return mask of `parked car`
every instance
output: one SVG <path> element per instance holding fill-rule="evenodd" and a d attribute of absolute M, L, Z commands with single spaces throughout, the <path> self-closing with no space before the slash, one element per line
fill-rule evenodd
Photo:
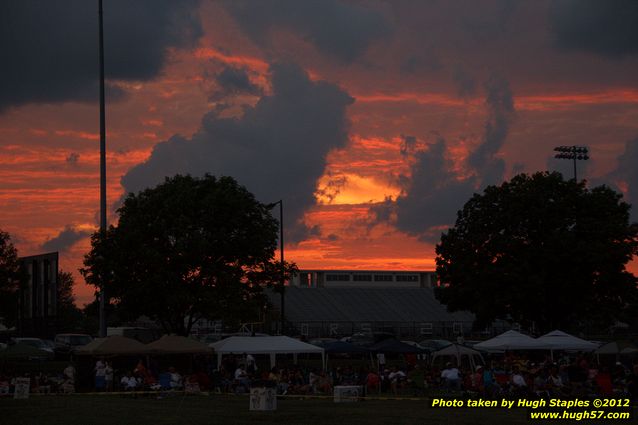
<path fill-rule="evenodd" d="M 200 337 L 200 342 L 207 344 L 209 344 L 217 342 L 224 338 L 222 334 L 206 334 L 201 336 Z"/>
<path fill-rule="evenodd" d="M 326 337 L 322 338 L 315 338 L 308 341 L 310 344 L 318 346 L 323 346 L 323 345 L 338 341 L 336 338 L 333 338 Z"/>
<path fill-rule="evenodd" d="M 55 350 L 56 354 L 70 354 L 74 349 L 85 345 L 91 342 L 93 339 L 90 335 L 84 334 L 79 334 L 68 333 L 64 334 L 57 334 L 54 340 L 55 346 Z"/>
<path fill-rule="evenodd" d="M 422 346 L 418 343 L 414 341 L 406 340 L 402 340 L 401 342 L 405 344 L 410 345 L 419 349 L 423 350 L 427 350 L 432 351 L 432 350 Z"/>
<path fill-rule="evenodd" d="M 107 336 L 121 336 L 129 338 L 134 339 L 145 344 L 152 342 L 158 339 L 162 335 L 157 329 L 153 329 L 144 327 L 130 327 L 126 326 L 124 327 L 107 327 Z"/>
<path fill-rule="evenodd" d="M 43 340 L 39 338 L 25 337 L 15 337 L 12 339 L 15 344 L 22 344 L 31 346 L 40 350 L 46 353 L 47 358 L 53 359 L 54 355 L 54 350 L 46 344 Z"/>
<path fill-rule="evenodd" d="M 372 333 L 356 333 L 351 336 L 347 342 L 349 342 L 357 345 L 368 346 L 373 345 L 381 341 L 394 338 L 394 334 L 385 332 L 376 332 Z"/>

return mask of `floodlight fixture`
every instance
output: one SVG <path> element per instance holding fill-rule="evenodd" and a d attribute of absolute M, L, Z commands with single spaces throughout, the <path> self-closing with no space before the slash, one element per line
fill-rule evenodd
<path fill-rule="evenodd" d="M 576 160 L 589 160 L 589 151 L 587 147 L 583 146 L 563 146 L 554 147 L 554 151 L 558 152 L 560 153 L 555 154 L 555 158 L 560 159 L 564 159 L 573 160 L 574 172 L 574 181 L 577 181 L 577 169 Z"/>

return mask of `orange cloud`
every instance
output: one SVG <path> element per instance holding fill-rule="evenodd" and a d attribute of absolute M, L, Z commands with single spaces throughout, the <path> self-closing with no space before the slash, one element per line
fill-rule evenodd
<path fill-rule="evenodd" d="M 29 132 L 34 135 L 40 137 L 48 135 L 48 131 L 40 129 L 29 129 Z"/>
<path fill-rule="evenodd" d="M 100 139 L 99 134 L 95 133 L 90 133 L 82 131 L 70 130 L 54 130 L 54 134 L 58 136 L 78 138 L 88 140 L 96 141 Z"/>
<path fill-rule="evenodd" d="M 380 181 L 373 177 L 366 177 L 355 174 L 347 173 L 338 176 L 343 183 L 332 192 L 330 192 L 330 183 L 336 176 L 328 176 L 324 174 L 318 183 L 319 190 L 317 194 L 317 199 L 319 203 L 326 204 L 358 204 L 383 201 L 387 197 L 395 197 L 400 193 L 400 188 L 386 181 Z"/>
<path fill-rule="evenodd" d="M 195 50 L 194 55 L 198 60 L 206 60 L 213 59 L 229 65 L 241 66 L 249 68 L 260 73 L 264 73 L 268 71 L 269 65 L 268 63 L 258 58 L 247 56 L 235 56 L 227 55 L 215 49 L 208 47 L 203 47 Z"/>
<path fill-rule="evenodd" d="M 564 109 L 576 106 L 586 105 L 607 104 L 638 103 L 638 90 L 628 89 L 622 89 L 591 93 L 571 93 L 551 95 L 533 95 L 516 97 L 516 108 L 522 110 L 549 110 Z"/>
<path fill-rule="evenodd" d="M 620 89 L 588 93 L 569 93 L 545 95 L 521 95 L 515 96 L 516 110 L 552 110 L 569 108 L 581 105 L 638 103 L 638 90 L 632 89 Z M 466 100 L 460 99 L 456 96 L 436 93 L 420 93 L 403 92 L 395 93 L 357 94 L 353 95 L 359 103 L 394 103 L 409 102 L 421 105 L 432 105 L 452 107 L 479 107 L 484 104 L 484 99 L 478 97 Z"/>
<path fill-rule="evenodd" d="M 443 94 L 429 93 L 394 93 L 388 94 L 378 93 L 376 94 L 354 94 L 353 96 L 357 102 L 367 103 L 388 102 L 392 103 L 403 102 L 411 102 L 419 104 L 432 104 L 441 106 L 458 107 L 468 106 L 468 104 L 478 104 L 482 101 L 475 99 L 468 101 L 462 100 L 455 96 L 451 96 Z"/>
<path fill-rule="evenodd" d="M 164 123 L 161 119 L 144 119 L 141 121 L 144 126 L 148 126 L 161 127 L 165 124 Z"/>

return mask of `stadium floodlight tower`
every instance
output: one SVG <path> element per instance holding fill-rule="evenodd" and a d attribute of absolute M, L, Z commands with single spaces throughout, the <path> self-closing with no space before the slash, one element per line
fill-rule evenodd
<path fill-rule="evenodd" d="M 555 158 L 560 159 L 564 159 L 573 160 L 574 176 L 574 181 L 577 182 L 577 160 L 588 160 L 589 158 L 588 154 L 589 154 L 588 148 L 583 146 L 560 146 L 554 148 L 554 151 L 559 152 L 555 156 Z"/>

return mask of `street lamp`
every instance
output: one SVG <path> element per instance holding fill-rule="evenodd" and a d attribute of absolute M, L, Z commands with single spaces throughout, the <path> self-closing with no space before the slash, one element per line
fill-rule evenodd
<path fill-rule="evenodd" d="M 576 160 L 589 160 L 588 152 L 588 148 L 583 146 L 560 146 L 554 148 L 554 151 L 558 152 L 555 156 L 555 158 L 560 159 L 566 159 L 573 160 L 574 174 L 574 181 L 577 182 L 577 169 Z"/>
<path fill-rule="evenodd" d="M 280 322 L 280 328 L 282 335 L 285 335 L 285 276 L 284 253 L 283 211 L 283 199 L 268 205 L 267 206 L 268 209 L 272 209 L 277 205 L 279 205 L 280 221 L 280 261 L 281 265 L 280 288 L 281 301 Z"/>

